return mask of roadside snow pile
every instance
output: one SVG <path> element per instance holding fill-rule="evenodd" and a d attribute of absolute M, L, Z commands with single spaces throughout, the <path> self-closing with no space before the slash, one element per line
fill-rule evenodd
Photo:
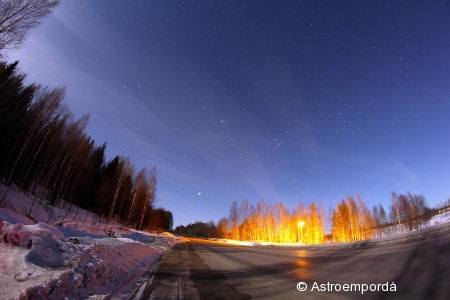
<path fill-rule="evenodd" d="M 450 222 L 450 213 L 447 211 L 440 214 L 434 216 L 430 219 L 429 223 L 432 225 L 436 225 L 448 222 Z"/>
<path fill-rule="evenodd" d="M 39 223 L 35 225 L 23 225 L 19 223 L 13 225 L 5 221 L 1 223 L 1 217 L 0 220 L 1 224 L 0 227 L 0 233 L 2 237 L 3 242 L 15 246 L 26 247 L 31 248 L 33 237 L 44 237 L 50 239 L 56 240 L 61 239 L 65 239 L 63 235 L 59 230 L 52 226 L 44 223 Z"/>
<path fill-rule="evenodd" d="M 164 235 L 160 236 L 152 236 L 141 240 L 139 241 L 145 244 L 146 244 L 151 247 L 156 249 L 161 252 L 165 252 L 170 249 L 181 240 L 177 237 L 165 231 Z"/>
<path fill-rule="evenodd" d="M 135 241 L 124 238 L 111 238 L 95 239 L 88 237 L 71 238 L 66 242 L 62 233 L 55 227 L 42 223 L 34 225 L 11 224 L 0 219 L 0 289 L 3 299 L 62 299 L 66 297 L 72 299 L 83 299 L 97 295 L 106 295 L 136 279 L 151 265 L 161 257 L 161 253 L 156 249 Z"/>

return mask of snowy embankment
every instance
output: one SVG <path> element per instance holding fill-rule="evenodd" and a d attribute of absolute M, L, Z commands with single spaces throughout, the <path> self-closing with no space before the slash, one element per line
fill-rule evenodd
<path fill-rule="evenodd" d="M 17 211 L 0 207 L 0 287 L 1 299 L 99 299 L 122 298 L 133 291 L 140 277 L 166 253 L 179 239 L 168 233 L 156 234 L 127 230 L 116 224 L 99 222 L 95 216 L 83 210 L 72 207 L 66 215 L 67 210 L 55 208 L 52 214 L 50 206 L 46 211 L 44 207 L 35 203 L 31 215 L 38 223 L 24 216 L 23 212 L 27 213 L 32 204 L 32 197 L 10 189 L 6 203 L 9 207 L 14 207 Z M 122 238 L 110 238 L 106 232 L 114 232 Z M 49 224 L 45 223 L 50 216 Z"/>

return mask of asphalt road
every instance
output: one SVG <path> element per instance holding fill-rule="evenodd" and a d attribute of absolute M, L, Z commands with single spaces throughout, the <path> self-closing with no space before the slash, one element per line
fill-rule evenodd
<path fill-rule="evenodd" d="M 176 246 L 162 264 L 152 280 L 143 293 L 141 299 L 330 299 L 450 299 L 450 232 L 438 235 L 384 246 L 377 245 L 364 248 L 337 250 L 301 250 L 236 246 L 199 239 L 190 238 L 188 243 L 182 243 Z M 297 286 L 298 282 L 305 282 L 306 291 L 298 291 Z"/>

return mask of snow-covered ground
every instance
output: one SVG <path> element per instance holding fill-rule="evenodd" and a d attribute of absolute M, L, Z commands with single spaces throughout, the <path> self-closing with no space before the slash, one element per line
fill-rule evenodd
<path fill-rule="evenodd" d="M 30 210 L 33 197 L 10 188 L 5 204 L 11 208 L 0 207 L 0 299 L 123 299 L 139 289 L 137 285 L 142 276 L 152 267 L 180 240 L 169 233 L 153 234 L 127 229 L 119 224 L 104 222 L 94 215 L 74 206 L 69 209 L 68 204 L 64 209 L 49 207 L 45 209 L 43 205 L 35 203 L 31 212 L 32 219 L 25 216 Z M 311 245 L 281 244 L 222 240 L 226 242 L 246 246 L 269 246 L 316 248 L 352 248 L 361 245 L 393 242 L 434 233 L 438 231 L 449 230 L 450 212 L 447 211 L 432 218 L 429 223 L 430 227 L 413 232 L 352 243 Z M 118 238 L 110 238 L 107 232 L 113 232 Z M 4 195 L 4 187 L 0 186 L 0 196 Z"/>
<path fill-rule="evenodd" d="M 436 215 L 431 218 L 429 222 L 431 226 L 432 226 L 444 223 L 450 222 L 450 211 L 445 211 L 440 214 Z"/>
<path fill-rule="evenodd" d="M 118 224 L 101 222 L 95 215 L 73 206 L 67 213 L 68 206 L 64 209 L 48 207 L 46 211 L 42 205 L 35 203 L 31 212 L 34 221 L 23 214 L 28 213 L 32 203 L 32 197 L 10 188 L 5 204 L 16 210 L 0 207 L 0 299 L 123 299 L 137 288 L 138 280 L 146 271 L 161 259 L 163 255 L 180 240 L 169 233 L 152 234 L 145 232 L 129 230 Z M 113 232 L 120 238 L 110 238 L 107 232 Z M 3 195 L 4 187 L 0 187 L 0 196 Z"/>

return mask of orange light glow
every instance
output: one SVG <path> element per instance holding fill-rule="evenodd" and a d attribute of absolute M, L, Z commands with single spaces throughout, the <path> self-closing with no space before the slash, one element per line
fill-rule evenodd
<path fill-rule="evenodd" d="M 252 209 L 249 208 L 248 203 L 244 200 L 240 208 L 236 202 L 232 208 L 233 215 L 239 216 L 240 211 L 244 212 L 241 217 L 241 222 L 239 217 L 234 218 L 230 218 L 229 223 L 221 222 L 221 232 L 225 233 L 220 237 L 234 240 L 275 243 L 308 244 L 315 244 L 322 243 L 324 238 L 323 229 L 323 216 L 324 214 L 322 206 L 317 206 L 313 203 L 307 207 L 300 205 L 292 212 L 281 203 L 267 205 L 263 199 Z"/>

